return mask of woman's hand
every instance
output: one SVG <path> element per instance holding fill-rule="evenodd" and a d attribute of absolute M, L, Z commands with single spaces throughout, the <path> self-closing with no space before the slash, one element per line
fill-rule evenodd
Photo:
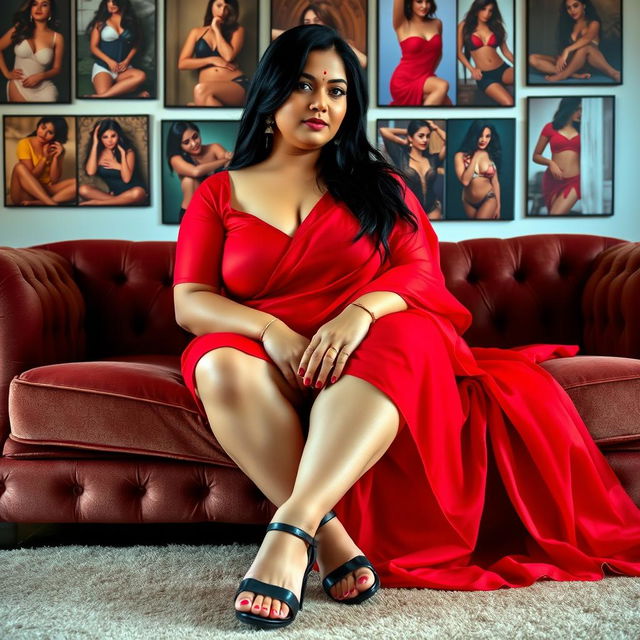
<path fill-rule="evenodd" d="M 108 169 L 113 169 L 120 170 L 122 165 L 113 158 L 105 158 L 101 160 L 99 164 L 104 167 Z"/>
<path fill-rule="evenodd" d="M 30 88 L 37 87 L 42 81 L 42 74 L 37 73 L 26 77 L 23 80 L 23 86 L 26 88 Z"/>
<path fill-rule="evenodd" d="M 270 324 L 264 333 L 262 340 L 263 347 L 293 389 L 305 389 L 302 379 L 297 376 L 300 360 L 309 343 L 308 339 L 289 328 L 283 321 L 277 320 Z"/>
<path fill-rule="evenodd" d="M 118 71 L 119 63 L 111 59 L 107 62 L 110 71 L 114 73 L 118 73 Z"/>
<path fill-rule="evenodd" d="M 116 73 L 121 73 L 127 70 L 129 66 L 129 63 L 125 61 L 121 61 L 123 62 L 117 63 Z"/>
<path fill-rule="evenodd" d="M 556 71 L 559 72 L 563 70 L 566 66 L 569 55 L 570 52 L 565 48 L 557 59 L 556 64 Z"/>
<path fill-rule="evenodd" d="M 6 78 L 8 80 L 20 80 L 24 78 L 24 74 L 22 70 L 20 69 L 15 69 L 7 73 Z"/>
<path fill-rule="evenodd" d="M 300 373 L 304 378 L 305 385 L 312 385 L 316 388 L 324 387 L 331 373 L 331 383 L 337 382 L 349 357 L 360 344 L 367 334 L 373 318 L 363 309 L 354 305 L 348 305 L 338 316 L 321 326 L 312 338 L 299 364 Z"/>
<path fill-rule="evenodd" d="M 99 142 L 98 130 L 99 128 L 98 124 L 96 124 L 93 129 L 92 134 L 92 142 L 95 148 L 97 146 Z"/>
<path fill-rule="evenodd" d="M 549 169 L 554 177 L 557 179 L 563 179 L 563 172 L 560 168 L 555 161 L 552 160 L 549 164 Z"/>
<path fill-rule="evenodd" d="M 48 150 L 53 158 L 57 158 L 61 156 L 64 152 L 64 146 L 58 141 L 54 141 L 56 142 L 51 143 Z"/>
<path fill-rule="evenodd" d="M 472 68 L 471 73 L 472 77 L 477 81 L 481 80 L 483 76 L 483 72 L 479 69 L 477 67 L 473 67 L 475 68 Z"/>

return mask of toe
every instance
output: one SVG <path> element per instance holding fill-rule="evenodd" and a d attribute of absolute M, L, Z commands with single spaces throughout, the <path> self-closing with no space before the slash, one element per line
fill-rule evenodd
<path fill-rule="evenodd" d="M 343 599 L 348 597 L 350 589 L 349 584 L 349 577 L 346 577 L 340 581 L 340 597 Z"/>
<path fill-rule="evenodd" d="M 264 597 L 262 602 L 260 614 L 263 617 L 269 617 L 271 610 L 272 598 L 268 597 Z"/>
<path fill-rule="evenodd" d="M 280 618 L 280 611 L 282 606 L 279 600 L 273 600 L 271 604 L 270 613 L 269 612 L 269 617 L 275 619 Z"/>
<path fill-rule="evenodd" d="M 264 596 L 257 594 L 253 602 L 253 604 L 251 608 L 251 613 L 255 614 L 256 615 L 261 615 L 262 611 L 262 603 L 264 599 Z"/>
<path fill-rule="evenodd" d="M 250 592 L 243 592 L 238 595 L 236 600 L 235 605 L 236 610 L 244 612 L 250 612 L 254 596 L 254 594 Z"/>
<path fill-rule="evenodd" d="M 359 568 L 355 573 L 355 587 L 359 593 L 368 589 L 372 586 L 374 582 L 374 578 L 373 574 L 370 569 L 364 568 Z"/>
<path fill-rule="evenodd" d="M 353 572 L 346 577 L 346 586 L 345 591 L 346 589 L 347 594 L 346 598 L 351 598 L 358 593 L 355 587 L 355 577 Z"/>
<path fill-rule="evenodd" d="M 290 610 L 289 609 L 288 605 L 281 603 L 280 614 L 280 618 L 283 619 L 287 618 L 289 615 Z"/>

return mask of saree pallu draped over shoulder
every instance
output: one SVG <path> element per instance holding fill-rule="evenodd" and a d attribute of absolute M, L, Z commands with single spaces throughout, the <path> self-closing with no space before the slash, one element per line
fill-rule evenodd
<path fill-rule="evenodd" d="M 418 220 L 418 231 L 399 220 L 389 238 L 390 256 L 386 261 L 367 236 L 353 242 L 360 225 L 345 206 L 326 193 L 291 237 L 251 214 L 232 209 L 228 174 L 220 173 L 206 180 L 194 197 L 180 228 L 174 282 L 202 282 L 236 301 L 278 317 L 296 331 L 310 338 L 321 325 L 337 315 L 347 304 L 367 292 L 390 291 L 402 296 L 409 309 L 379 318 L 349 360 L 344 373 L 361 378 L 386 393 L 401 414 L 401 429 L 384 457 L 351 488 L 335 508 L 340 520 L 380 573 L 383 586 L 478 590 L 525 586 L 543 578 L 558 580 L 599 580 L 607 568 L 614 573 L 640 576 L 640 511 L 620 485 L 565 392 L 537 362 L 577 353 L 576 346 L 534 345 L 517 349 L 469 348 L 461 336 L 471 322 L 470 314 L 447 290 L 439 267 L 438 240 L 415 196 L 405 187 L 405 201 Z M 269 362 L 261 343 L 234 333 L 217 333 L 196 337 L 183 353 L 183 376 L 193 394 L 195 364 L 204 353 L 221 346 L 233 347 Z"/>

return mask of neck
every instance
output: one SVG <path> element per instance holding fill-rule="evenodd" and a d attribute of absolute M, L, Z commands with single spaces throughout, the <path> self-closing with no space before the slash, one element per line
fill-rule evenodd
<path fill-rule="evenodd" d="M 284 142 L 283 139 L 276 134 L 273 144 L 273 148 L 269 156 L 262 163 L 264 167 L 281 173 L 285 173 L 293 179 L 306 179 L 317 176 L 318 172 L 318 162 L 320 155 L 321 149 L 304 150 L 292 147 Z"/>

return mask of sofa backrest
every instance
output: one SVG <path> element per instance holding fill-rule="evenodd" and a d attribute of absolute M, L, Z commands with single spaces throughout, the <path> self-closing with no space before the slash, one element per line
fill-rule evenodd
<path fill-rule="evenodd" d="M 449 289 L 473 313 L 474 321 L 465 337 L 472 346 L 493 346 L 504 347 L 539 342 L 582 344 L 581 296 L 595 257 L 605 249 L 622 241 L 598 236 L 548 234 L 516 237 L 511 239 L 480 239 L 441 243 L 441 264 Z M 179 354 L 192 336 L 176 326 L 173 308 L 172 284 L 175 242 L 134 242 L 118 240 L 77 240 L 41 245 L 68 258 L 86 304 L 87 359 L 114 355 L 150 353 Z"/>

